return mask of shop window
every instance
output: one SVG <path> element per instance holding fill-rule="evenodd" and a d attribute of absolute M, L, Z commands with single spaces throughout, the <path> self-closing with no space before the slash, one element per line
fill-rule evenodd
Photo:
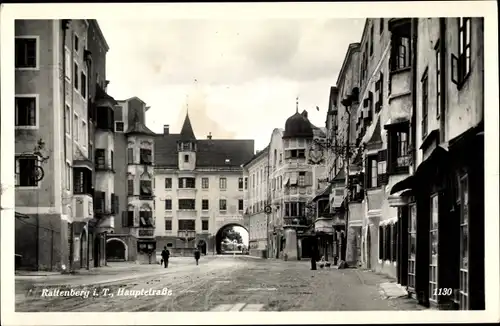
<path fill-rule="evenodd" d="M 417 213 L 416 204 L 410 204 L 410 216 L 408 230 L 408 249 L 409 253 L 408 258 L 408 287 L 415 290 L 416 272 L 416 268 L 415 264 L 416 260 L 416 253 L 417 247 L 416 249 L 417 241 L 416 243 L 417 230 L 416 226 L 417 222 Z"/>
<path fill-rule="evenodd" d="M 437 194 L 436 194 L 431 197 L 430 216 L 430 226 L 429 233 L 430 231 L 429 240 L 430 249 L 429 278 L 429 300 L 437 302 L 438 296 L 436 292 L 438 288 L 438 236 L 439 202 L 439 198 Z"/>
<path fill-rule="evenodd" d="M 464 175 L 460 181 L 460 194 L 459 198 L 460 214 L 460 275 L 459 298 L 459 305 L 461 310 L 469 310 L 469 279 L 468 266 L 469 254 L 469 230 L 468 226 L 469 214 L 469 188 L 468 175 Z"/>

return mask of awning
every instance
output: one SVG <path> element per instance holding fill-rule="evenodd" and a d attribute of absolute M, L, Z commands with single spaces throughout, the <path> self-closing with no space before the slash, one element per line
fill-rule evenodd
<path fill-rule="evenodd" d="M 412 194 L 413 193 L 411 189 L 405 189 L 388 196 L 388 202 L 390 207 L 398 207 L 405 206 L 408 204 L 408 200 L 409 198 Z"/>
<path fill-rule="evenodd" d="M 330 182 L 321 192 L 312 199 L 312 202 L 314 202 L 321 198 L 328 197 L 329 197 L 331 190 L 333 186 Z"/>
<path fill-rule="evenodd" d="M 390 192 L 390 195 L 397 194 L 395 193 L 402 192 L 409 189 L 413 189 L 415 177 L 414 176 L 410 176 L 397 183 L 393 186 Z"/>

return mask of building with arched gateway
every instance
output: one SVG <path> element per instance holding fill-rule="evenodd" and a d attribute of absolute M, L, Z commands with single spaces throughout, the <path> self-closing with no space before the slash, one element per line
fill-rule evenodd
<path fill-rule="evenodd" d="M 216 239 L 221 237 L 223 229 L 235 225 L 246 227 L 243 219 L 244 205 L 244 180 L 241 166 L 254 155 L 254 140 L 214 139 L 209 135 L 204 139 L 197 139 L 187 113 L 180 134 L 170 133 L 169 125 L 165 125 L 163 134 L 156 135 L 155 140 L 154 213 L 156 221 L 155 234 L 158 251 L 166 246 L 173 255 L 190 255 L 197 246 L 204 255 L 221 251 Z"/>

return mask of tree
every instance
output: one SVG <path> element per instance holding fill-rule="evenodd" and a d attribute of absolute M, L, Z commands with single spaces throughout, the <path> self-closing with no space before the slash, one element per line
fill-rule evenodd
<path fill-rule="evenodd" d="M 232 228 L 227 228 L 222 231 L 222 235 L 221 238 L 223 239 L 236 240 L 238 244 L 239 243 L 243 243 L 243 240 L 241 234 Z"/>

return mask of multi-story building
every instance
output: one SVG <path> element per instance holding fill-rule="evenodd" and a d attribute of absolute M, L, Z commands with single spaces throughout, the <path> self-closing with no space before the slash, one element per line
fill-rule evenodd
<path fill-rule="evenodd" d="M 281 257 L 291 260 L 310 257 L 312 237 L 306 232 L 312 221 L 306 211 L 306 205 L 319 191 L 318 180 L 315 176 L 324 176 L 315 169 L 325 171 L 324 167 L 310 163 L 311 155 L 311 150 L 315 141 L 322 141 L 326 138 L 325 131 L 315 126 L 308 120 L 307 111 L 299 113 L 297 104 L 296 113 L 287 119 L 284 129 L 274 129 L 269 146 L 269 201 L 271 205 L 271 211 L 269 219 L 269 257 Z"/>
<path fill-rule="evenodd" d="M 420 302 L 427 305 L 465 310 L 480 310 L 485 308 L 484 203 L 484 26 L 483 18 L 423 18 L 413 19 L 413 91 L 413 110 L 410 133 L 413 146 L 411 156 L 413 163 L 412 175 L 392 187 L 392 204 L 398 208 L 403 234 L 401 238 L 398 266 L 402 275 L 401 281 Z M 444 288 L 452 290 L 441 293 Z"/>
<path fill-rule="evenodd" d="M 245 213 L 248 217 L 249 237 L 249 250 L 251 255 L 266 257 L 267 253 L 268 214 L 266 214 L 265 209 L 268 204 L 268 184 L 269 145 L 264 150 L 256 152 L 252 159 L 243 165 L 244 189 L 244 207 Z"/>
<path fill-rule="evenodd" d="M 21 266 L 25 268 L 48 270 L 71 270 L 90 266 L 90 260 L 100 261 L 100 251 L 96 253 L 91 245 L 94 241 L 89 233 L 94 234 L 88 222 L 94 219 L 92 176 L 92 142 L 89 133 L 92 114 L 89 87 L 92 71 L 88 32 L 98 27 L 97 22 L 86 20 L 17 20 L 16 24 L 15 61 L 16 77 L 15 81 L 16 177 L 16 211 L 25 217 L 16 220 L 16 252 L 21 258 Z M 101 42 L 106 43 L 100 33 Z"/>
<path fill-rule="evenodd" d="M 254 140 L 214 139 L 209 134 L 206 139 L 196 139 L 188 114 L 179 134 L 170 133 L 169 126 L 165 124 L 163 134 L 157 135 L 154 143 L 155 159 L 155 208 L 156 224 L 155 233 L 158 249 L 167 246 L 172 254 L 190 254 L 196 246 L 204 253 L 221 251 L 222 231 L 227 227 L 234 225 L 245 227 L 243 218 L 244 208 L 244 183 L 242 166 L 254 155 Z"/>
<path fill-rule="evenodd" d="M 113 145 L 113 156 L 114 190 L 112 194 L 114 211 L 114 233 L 107 236 L 107 260 L 138 261 L 152 263 L 156 262 L 156 242 L 154 238 L 155 221 L 154 216 L 154 194 L 153 190 L 154 170 L 154 143 L 155 133 L 146 127 L 145 115 L 149 108 L 144 101 L 136 97 L 117 101 L 114 110 L 113 120 L 110 126 L 114 132 Z"/>

